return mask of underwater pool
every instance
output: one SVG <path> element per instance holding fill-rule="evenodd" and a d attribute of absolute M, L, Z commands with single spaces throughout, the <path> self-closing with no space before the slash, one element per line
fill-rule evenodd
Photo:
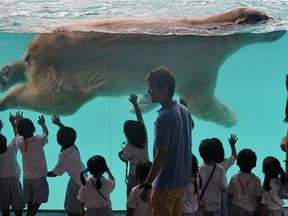
<path fill-rule="evenodd" d="M 200 163 L 201 161 L 198 151 L 199 142 L 206 138 L 217 137 L 224 143 L 226 157 L 231 154 L 228 138 L 234 132 L 239 138 L 236 147 L 238 152 L 244 148 L 251 148 L 257 153 L 257 167 L 252 171 L 263 180 L 262 167 L 263 158 L 269 155 L 277 157 L 281 161 L 284 169 L 285 154 L 279 149 L 280 141 L 287 131 L 287 126 L 283 122 L 287 93 L 285 85 L 285 77 L 288 71 L 288 33 L 275 42 L 255 43 L 245 46 L 228 56 L 225 62 L 220 65 L 215 91 L 215 95 L 237 113 L 238 123 L 231 127 L 225 127 L 210 121 L 204 121 L 194 116 L 195 126 L 193 133 L 193 145 L 192 150 Z M 50 24 L 70 22 L 77 20 L 125 17 L 148 17 L 154 14 L 158 17 L 176 17 L 193 15 L 198 16 L 215 14 L 222 5 L 223 11 L 241 6 L 254 6 L 266 9 L 275 17 L 281 19 L 280 23 L 269 26 L 265 26 L 261 29 L 256 27 L 244 31 L 259 33 L 272 32 L 278 30 L 286 30 L 287 16 L 284 12 L 288 9 L 286 1 L 281 1 L 274 5 L 268 1 L 256 1 L 237 3 L 228 3 L 224 1 L 170 1 L 166 3 L 143 1 L 104 1 L 95 5 L 93 1 L 77 2 L 72 6 L 72 1 L 30 1 L 4 1 L 0 7 L 5 7 L 9 13 L 0 15 L 0 63 L 1 67 L 10 61 L 19 60 L 23 54 L 30 40 L 37 34 L 34 30 L 39 27 L 45 27 L 46 22 Z M 125 165 L 118 157 L 118 153 L 121 149 L 125 137 L 123 133 L 123 125 L 126 120 L 137 118 L 130 112 L 131 104 L 128 100 L 129 94 L 121 96 L 103 96 L 97 97 L 84 105 L 74 115 L 60 117 L 65 125 L 73 127 L 77 132 L 77 139 L 76 144 L 79 148 L 84 165 L 93 154 L 99 154 L 105 157 L 110 168 L 116 179 L 116 187 L 111 196 L 113 210 L 124 210 L 126 201 L 125 170 Z M 62 177 L 48 178 L 50 190 L 48 203 L 42 205 L 40 209 L 63 209 L 63 205 L 68 177 L 65 173 Z M 52 124 L 50 115 L 44 115 L 49 131 L 49 143 L 44 147 L 49 171 L 53 169 L 57 162 L 60 148 L 56 141 L 56 135 L 58 128 Z M 153 127 L 159 107 L 143 114 L 149 137 L 149 154 L 152 159 L 153 133 Z M 0 113 L 0 117 L 4 122 L 3 134 L 10 140 L 14 137 L 8 120 L 10 112 L 14 113 L 19 109 L 10 109 Z M 24 116 L 32 119 L 36 126 L 36 134 L 42 133 L 40 126 L 36 123 L 41 113 L 29 110 L 23 110 Z M 235 164 L 227 173 L 227 180 L 239 170 Z M 206 36 L 201 37 L 226 37 L 223 35 Z M 6 92 L 2 92 L 0 97 L 4 96 Z M 155 6 L 162 8 L 156 11 Z M 175 99 L 179 99 L 179 95 L 175 95 Z M 21 165 L 21 158 L 19 153 L 19 162 Z"/>

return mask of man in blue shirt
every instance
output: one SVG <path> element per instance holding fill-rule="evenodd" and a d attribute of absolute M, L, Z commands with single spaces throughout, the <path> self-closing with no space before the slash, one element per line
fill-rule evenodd
<path fill-rule="evenodd" d="M 189 182 L 191 174 L 191 166 L 192 128 L 192 118 L 187 108 L 173 99 L 175 87 L 175 80 L 171 70 L 165 67 L 159 67 L 149 72 L 146 77 L 149 87 L 149 93 L 153 104 L 154 103 L 159 103 L 162 107 L 158 112 L 158 116 L 156 121 L 154 130 L 155 134 L 154 141 L 154 157 L 151 170 L 145 182 L 144 187 L 141 191 L 141 195 L 142 199 L 147 199 L 148 190 L 152 187 L 151 198 L 150 196 L 153 214 L 155 216 L 182 216 L 182 204 L 185 187 Z"/>

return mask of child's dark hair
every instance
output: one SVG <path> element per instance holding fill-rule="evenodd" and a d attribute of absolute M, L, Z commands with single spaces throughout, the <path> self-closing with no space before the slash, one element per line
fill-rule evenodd
<path fill-rule="evenodd" d="M 212 140 L 216 142 L 218 148 L 218 152 L 214 160 L 215 163 L 219 163 L 223 161 L 225 157 L 225 154 L 222 142 L 217 138 L 212 138 Z"/>
<path fill-rule="evenodd" d="M 283 168 L 282 168 L 278 159 L 274 157 L 270 156 L 267 156 L 263 161 L 263 165 L 262 170 L 265 175 L 263 184 L 265 191 L 270 191 L 271 189 L 270 183 L 270 179 L 275 178 L 277 178 L 280 174 L 280 180 L 283 185 L 285 184 L 285 174 Z"/>
<path fill-rule="evenodd" d="M 242 172 L 246 173 L 250 173 L 253 168 L 256 167 L 257 157 L 255 153 L 255 152 L 250 149 L 243 149 L 238 153 L 237 158 L 237 164 Z"/>
<path fill-rule="evenodd" d="M 143 184 L 147 177 L 150 171 L 152 164 L 152 162 L 148 161 L 142 161 L 138 162 L 138 163 L 136 167 L 136 178 L 140 180 L 140 184 Z"/>
<path fill-rule="evenodd" d="M 35 132 L 35 128 L 33 123 L 30 119 L 26 118 L 22 118 L 24 119 L 21 119 L 17 125 L 18 134 L 24 137 L 24 139 L 26 139 L 32 137 L 34 132 Z"/>
<path fill-rule="evenodd" d="M 6 153 L 7 147 L 7 140 L 5 136 L 1 134 L 0 135 L 0 155 L 4 153 L 5 151 Z"/>
<path fill-rule="evenodd" d="M 129 120 L 124 123 L 124 133 L 126 137 L 128 142 L 137 148 L 143 149 L 144 148 L 147 141 L 147 137 L 146 130 L 144 124 L 140 121 Z"/>
<path fill-rule="evenodd" d="M 86 181 L 83 174 L 89 171 L 96 179 L 96 188 L 99 189 L 103 186 L 102 185 L 100 179 L 100 178 L 104 173 L 107 169 L 107 166 L 106 161 L 103 157 L 99 155 L 94 155 L 96 156 L 92 156 L 87 162 L 87 169 L 81 172 L 80 176 L 81 182 L 84 185 L 86 185 Z"/>
<path fill-rule="evenodd" d="M 200 155 L 204 161 L 208 161 L 212 162 L 213 160 L 213 163 L 218 152 L 218 148 L 216 142 L 214 140 L 210 139 L 205 139 L 200 143 L 199 147 L 199 151 Z"/>
<path fill-rule="evenodd" d="M 198 188 L 202 188 L 200 187 L 202 187 L 202 180 L 200 174 L 199 175 L 198 162 L 196 157 L 193 153 L 192 156 L 192 165 L 191 174 L 191 178 L 195 178 L 194 189 L 194 193 L 197 193 L 198 192 Z M 199 177 L 199 185 L 200 183 L 199 187 L 198 186 L 197 177 Z"/>
<path fill-rule="evenodd" d="M 57 142 L 62 146 L 65 148 L 68 148 L 74 145 L 77 135 L 76 131 L 73 128 L 64 126 L 59 129 L 57 133 Z"/>

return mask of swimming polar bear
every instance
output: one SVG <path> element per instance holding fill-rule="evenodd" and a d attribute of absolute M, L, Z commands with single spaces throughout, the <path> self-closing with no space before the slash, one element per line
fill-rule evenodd
<path fill-rule="evenodd" d="M 274 41 L 282 37 L 285 31 L 279 31 L 258 34 L 248 33 L 242 33 L 220 36 L 174 35 L 161 35 L 132 33 L 115 33 L 67 31 L 66 32 L 44 33 L 38 35 L 32 39 L 21 61 L 11 62 L 4 66 L 0 73 L 0 90 L 4 91 L 12 87 L 0 101 L 0 110 L 15 109 L 26 109 L 48 114 L 69 115 L 75 113 L 82 105 L 99 96 L 118 96 L 130 94 L 131 92 L 139 94 L 147 92 L 147 85 L 143 79 L 148 71 L 158 66 L 165 65 L 173 70 L 176 80 L 176 93 L 181 97 L 186 99 L 189 109 L 196 117 L 228 127 L 233 126 L 237 121 L 236 113 L 230 108 L 219 100 L 214 94 L 219 68 L 231 54 L 248 44 Z M 144 98 L 139 105 L 149 107 L 150 101 Z"/>

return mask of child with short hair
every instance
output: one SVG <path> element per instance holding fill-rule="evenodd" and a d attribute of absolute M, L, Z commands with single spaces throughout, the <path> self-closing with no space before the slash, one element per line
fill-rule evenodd
<path fill-rule="evenodd" d="M 225 158 L 225 153 L 223 145 L 221 141 L 217 138 L 212 138 L 212 140 L 214 140 L 218 146 L 218 152 L 216 157 L 214 161 L 223 167 L 226 173 L 227 173 L 228 169 L 234 164 L 237 158 L 237 153 L 235 145 L 238 139 L 236 135 L 232 133 L 228 139 L 231 149 L 231 156 Z M 221 207 L 220 212 L 221 216 L 227 216 L 228 214 L 228 206 L 227 195 L 227 191 L 224 191 L 221 195 Z"/>
<path fill-rule="evenodd" d="M 15 139 L 16 144 L 18 147 L 22 155 L 23 169 L 23 183 L 24 199 L 25 203 L 28 203 L 27 212 L 27 216 L 34 216 L 37 212 L 42 203 L 46 203 L 48 200 L 49 187 L 46 178 L 47 172 L 47 168 L 46 159 L 44 151 L 44 147 L 48 142 L 48 130 L 45 123 L 45 119 L 43 115 L 40 115 L 39 118 L 38 123 L 42 128 L 43 134 L 34 136 L 35 128 L 33 123 L 30 119 L 26 118 L 21 119 L 17 125 L 18 134 Z"/>
<path fill-rule="evenodd" d="M 87 162 L 87 169 L 81 172 L 80 176 L 82 185 L 81 186 L 77 197 L 80 202 L 81 208 L 81 216 L 93 216 L 97 215 L 108 216 L 112 216 L 113 214 L 111 207 L 111 203 L 110 196 L 111 192 L 115 189 L 115 180 L 110 170 L 107 166 L 106 161 L 103 157 L 99 155 L 95 155 L 90 158 Z M 84 174 L 89 171 L 93 176 L 85 178 Z M 109 180 L 102 176 L 106 172 L 108 175 Z M 87 209 L 85 215 L 85 208 Z"/>
<path fill-rule="evenodd" d="M 61 148 L 59 156 L 58 154 L 59 159 L 57 164 L 52 171 L 49 171 L 47 177 L 53 177 L 60 176 L 67 172 L 70 177 L 70 179 L 67 185 L 65 200 L 64 206 L 66 211 L 67 211 L 69 216 L 80 216 L 80 204 L 77 198 L 78 192 L 80 188 L 81 182 L 79 177 L 81 172 L 84 168 L 84 165 L 81 160 L 80 153 L 78 149 L 75 144 L 76 139 L 77 135 L 75 130 L 73 128 L 64 126 L 61 122 L 59 116 L 55 115 L 52 118 L 52 123 L 56 125 L 60 128 L 57 133 L 57 141 Z"/>
<path fill-rule="evenodd" d="M 228 188 L 229 216 L 256 215 L 258 211 L 260 200 L 262 193 L 262 187 L 261 180 L 255 174 L 251 173 L 252 169 L 256 166 L 257 157 L 255 153 L 250 149 L 244 149 L 239 152 L 237 159 L 237 164 L 240 169 L 239 173 L 238 173 L 233 176 L 232 175 Z"/>
<path fill-rule="evenodd" d="M 126 193 L 127 197 L 128 197 L 132 188 L 136 186 L 140 183 L 136 177 L 136 167 L 139 161 L 149 161 L 148 153 L 147 134 L 146 130 L 142 116 L 141 111 L 137 102 L 137 98 L 138 98 L 135 94 L 131 94 L 129 100 L 133 104 L 137 117 L 137 121 L 129 120 L 124 123 L 124 132 L 127 139 L 127 143 L 123 150 L 119 152 L 118 157 L 124 162 L 126 162 L 126 167 L 130 161 L 130 166 L 129 175 L 127 178 L 127 189 Z"/>
<path fill-rule="evenodd" d="M 3 127 L 4 123 L 0 120 L 0 209 L 2 212 L 2 216 L 10 216 L 10 206 L 11 206 L 16 216 L 22 216 L 22 210 L 25 206 L 23 197 L 23 193 L 22 186 L 20 181 L 20 177 L 21 171 L 17 159 L 18 148 L 15 143 L 15 137 L 7 147 L 7 140 L 5 136 L 1 134 L 1 131 Z M 18 122 L 22 117 L 22 113 L 17 112 L 15 116 L 11 115 L 9 119 L 14 131 L 14 135 L 17 136 L 17 129 L 16 127 Z"/>
<path fill-rule="evenodd" d="M 285 203 L 284 202 L 279 196 L 279 192 L 282 185 L 284 185 L 286 181 L 285 176 L 284 170 L 282 168 L 278 159 L 274 157 L 270 156 L 267 156 L 263 161 L 263 166 L 262 170 L 265 175 L 264 180 L 263 186 L 264 188 L 264 192 L 261 199 L 261 203 L 259 212 L 259 216 L 285 216 L 283 207 Z"/>
<path fill-rule="evenodd" d="M 203 209 L 199 209 L 199 216 L 205 215 L 214 216 L 220 216 L 220 210 L 221 192 L 227 190 L 227 182 L 226 175 L 225 171 L 222 166 L 214 162 L 216 156 L 218 151 L 217 144 L 211 139 L 205 139 L 200 143 L 199 150 L 200 155 L 204 162 L 199 166 L 199 172 L 203 182 L 202 193 L 201 191 L 200 197 L 204 204 L 205 205 Z"/>
<path fill-rule="evenodd" d="M 183 203 L 182 216 L 197 216 L 198 214 L 199 200 L 198 202 L 201 186 L 202 188 L 202 182 L 201 177 L 199 173 L 198 167 L 198 163 L 197 159 L 193 153 L 192 155 L 192 161 L 191 178 L 189 183 L 186 187 L 186 191 L 185 191 Z"/>
<path fill-rule="evenodd" d="M 143 187 L 144 182 L 146 179 L 151 168 L 152 164 L 152 162 L 148 161 L 141 161 L 137 164 L 136 171 L 136 175 L 137 179 L 141 182 L 137 186 L 133 187 L 129 195 L 127 202 L 127 216 L 152 216 L 152 211 L 150 202 L 142 201 L 141 197 L 140 196 L 140 191 Z"/>

